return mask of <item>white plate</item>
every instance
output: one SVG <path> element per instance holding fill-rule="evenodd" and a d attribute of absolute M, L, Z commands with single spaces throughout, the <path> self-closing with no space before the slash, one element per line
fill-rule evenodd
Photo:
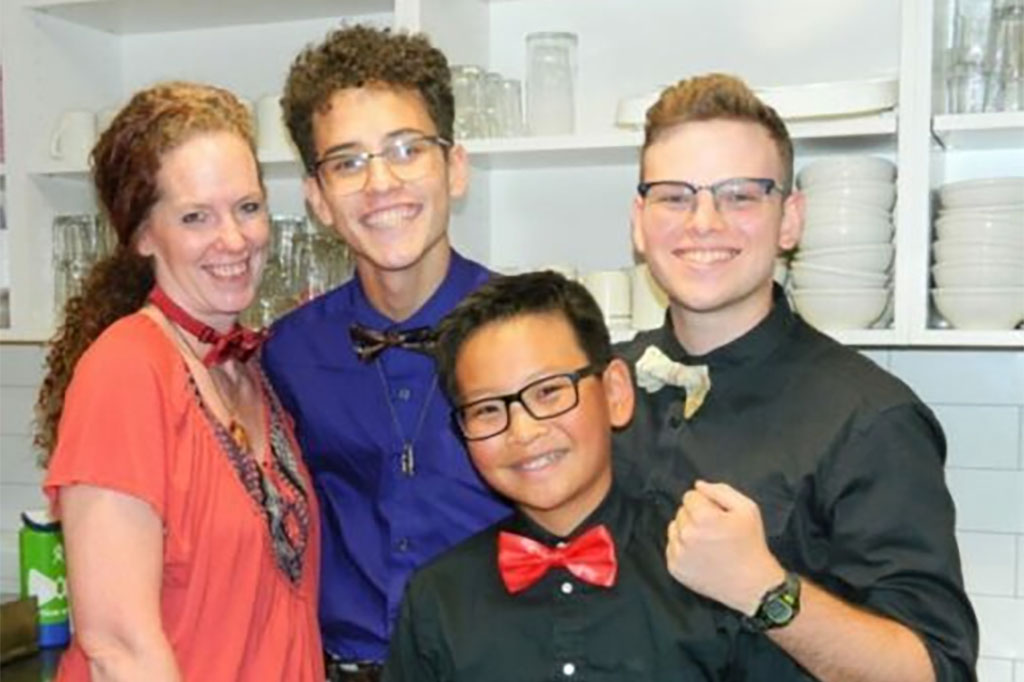
<path fill-rule="evenodd" d="M 1024 212 L 1024 177 L 1008 177 L 1004 178 L 988 178 L 955 182 L 944 185 L 939 188 L 939 197 L 943 206 L 947 208 L 1014 206 L 1018 206 Z"/>
<path fill-rule="evenodd" d="M 773 107 L 781 117 L 788 120 L 796 119 L 857 115 L 883 111 L 893 108 L 898 100 L 898 80 L 891 77 L 864 80 L 831 82 L 764 88 L 757 88 L 753 91 L 767 104 Z"/>

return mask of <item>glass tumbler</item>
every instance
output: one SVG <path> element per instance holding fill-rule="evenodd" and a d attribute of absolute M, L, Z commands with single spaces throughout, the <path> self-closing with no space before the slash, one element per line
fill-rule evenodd
<path fill-rule="evenodd" d="M 986 90 L 985 111 L 1024 111 L 1024 0 L 1001 0 L 993 10 L 992 33 L 987 60 L 989 71 L 989 82 Z"/>
<path fill-rule="evenodd" d="M 578 40 L 576 34 L 565 32 L 539 32 L 526 35 L 527 62 L 526 95 L 526 108 L 527 126 L 531 135 L 552 135 L 571 134 L 575 127 L 576 56 Z"/>
<path fill-rule="evenodd" d="M 452 79 L 452 87 L 455 104 L 454 135 L 457 139 L 479 138 L 485 135 L 481 123 L 483 103 L 484 71 L 479 67 L 474 65 L 454 65 L 450 67 Z"/>

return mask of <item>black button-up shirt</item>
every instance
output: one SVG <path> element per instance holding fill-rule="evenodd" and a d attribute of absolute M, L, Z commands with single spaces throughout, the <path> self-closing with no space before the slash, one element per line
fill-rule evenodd
<path fill-rule="evenodd" d="M 463 543 L 417 573 L 409 583 L 383 678 L 390 682 L 534 682 L 554 680 L 600 682 L 698 682 L 735 679 L 732 667 L 739 624 L 734 613 L 685 589 L 669 575 L 665 562 L 666 528 L 675 508 L 669 499 L 651 495 L 644 499 L 628 497 L 614 487 L 601 505 L 568 539 L 553 536 L 519 513 Z M 609 589 L 584 583 L 562 568 L 553 569 L 524 591 L 514 595 L 506 591 L 497 567 L 497 531 L 507 530 L 549 545 L 572 539 L 603 522 L 614 538 L 619 566 L 616 583 Z"/>
<path fill-rule="evenodd" d="M 702 357 L 688 356 L 675 337 L 669 320 L 662 328 L 643 333 L 616 349 L 632 366 L 651 344 L 676 361 L 710 366 L 711 388 L 701 409 L 687 421 L 682 415 L 684 391 L 670 386 L 651 394 L 638 387 L 636 413 L 629 427 L 615 436 L 615 460 L 620 484 L 632 490 L 664 490 L 677 500 L 696 478 L 729 483 L 759 503 L 771 550 L 785 567 L 807 577 L 839 597 L 903 623 L 923 637 L 940 682 L 973 680 L 978 641 L 977 622 L 964 592 L 954 530 L 954 507 L 944 481 L 945 440 L 933 413 L 904 384 L 862 356 L 824 336 L 795 316 L 777 287 L 772 313 L 746 335 Z M 748 679 L 778 682 L 811 678 L 764 635 L 749 634 L 741 643 Z"/>

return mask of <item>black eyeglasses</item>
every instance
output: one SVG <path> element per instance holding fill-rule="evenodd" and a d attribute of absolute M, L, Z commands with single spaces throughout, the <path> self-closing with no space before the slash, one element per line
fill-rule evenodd
<path fill-rule="evenodd" d="M 466 440 L 471 441 L 487 439 L 506 431 L 510 425 L 510 408 L 513 403 L 519 403 L 530 416 L 537 420 L 551 419 L 571 411 L 579 404 L 578 384 L 582 379 L 603 372 L 604 365 L 592 364 L 573 372 L 563 373 L 542 378 L 529 383 L 517 392 L 505 395 L 485 398 L 458 406 L 452 411 L 453 417 Z"/>
<path fill-rule="evenodd" d="M 647 205 L 658 210 L 689 214 L 696 210 L 698 192 L 706 189 L 711 193 L 716 210 L 723 215 L 739 215 L 762 206 L 772 192 L 776 192 L 783 196 L 787 193 L 778 182 L 769 178 L 730 178 L 708 185 L 697 185 L 684 181 L 669 180 L 663 181 L 641 182 L 636 189 Z"/>
<path fill-rule="evenodd" d="M 311 170 L 330 192 L 342 195 L 354 194 L 365 187 L 369 163 L 374 158 L 381 158 L 397 178 L 403 181 L 415 181 L 428 174 L 433 165 L 432 150 L 436 148 L 448 148 L 453 143 L 441 137 L 429 135 L 417 135 L 396 138 L 389 141 L 378 152 L 360 151 L 340 151 L 328 154 L 323 158 L 315 162 Z"/>

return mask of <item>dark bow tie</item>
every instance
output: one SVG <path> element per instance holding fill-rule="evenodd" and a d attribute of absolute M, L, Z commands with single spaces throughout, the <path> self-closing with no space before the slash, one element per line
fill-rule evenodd
<path fill-rule="evenodd" d="M 569 543 L 555 548 L 550 548 L 536 541 L 513 533 L 501 531 L 498 538 L 498 565 L 503 582 L 510 593 L 514 594 L 528 588 L 537 581 L 552 567 L 563 567 L 582 581 L 607 588 L 614 585 L 617 574 L 617 563 L 613 538 L 603 524 L 587 531 Z"/>
<path fill-rule="evenodd" d="M 359 359 L 364 362 L 371 362 L 385 350 L 392 347 L 399 347 L 425 353 L 431 353 L 436 339 L 436 333 L 429 327 L 419 327 L 402 331 L 395 330 L 379 331 L 354 323 L 349 330 L 354 349 Z"/>

